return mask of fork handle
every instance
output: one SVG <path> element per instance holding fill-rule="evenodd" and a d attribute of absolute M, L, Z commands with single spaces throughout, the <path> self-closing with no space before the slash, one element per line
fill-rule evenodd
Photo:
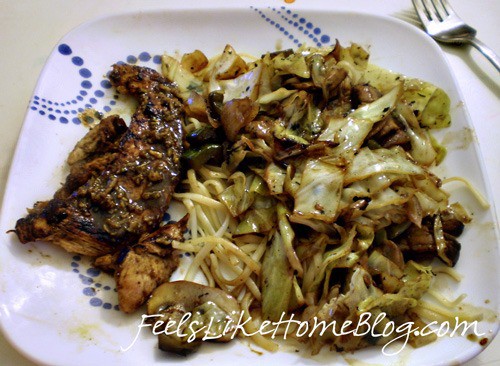
<path fill-rule="evenodd" d="M 470 41 L 471 45 L 475 47 L 477 49 L 494 65 L 496 69 L 500 72 L 500 58 L 496 55 L 494 51 L 487 46 L 476 38 L 475 38 L 471 40 Z"/>

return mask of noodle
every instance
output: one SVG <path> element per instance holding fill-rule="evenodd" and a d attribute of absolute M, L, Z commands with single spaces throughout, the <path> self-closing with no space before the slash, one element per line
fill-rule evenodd
<path fill-rule="evenodd" d="M 440 294 L 435 290 L 434 289 L 430 289 L 426 292 L 430 295 L 435 299 L 441 304 L 446 307 L 453 308 L 457 306 L 459 304 L 465 299 L 467 295 L 466 294 L 462 294 L 452 301 L 447 299 Z"/>
<path fill-rule="evenodd" d="M 249 308 L 253 300 L 252 295 L 248 292 L 243 298 L 241 302 L 242 312 L 245 323 L 244 327 L 247 334 L 252 334 L 251 338 L 254 343 L 259 346 L 266 350 L 273 352 L 277 351 L 279 347 L 276 343 L 263 336 L 258 332 L 259 328 L 255 323 L 255 320 L 250 314 Z"/>
<path fill-rule="evenodd" d="M 250 268 L 252 272 L 259 273 L 261 269 L 261 264 L 249 256 L 245 253 L 237 246 L 233 243 L 226 239 L 210 236 L 205 236 L 207 237 L 192 239 L 181 243 L 177 242 L 173 243 L 174 248 L 183 250 L 188 251 L 199 252 L 205 244 L 210 243 L 218 244 L 224 249 L 223 253 L 228 254 L 230 253 L 234 255 L 243 262 Z"/>
<path fill-rule="evenodd" d="M 450 177 L 442 180 L 442 184 L 447 184 L 447 183 L 455 181 L 463 183 L 469 190 L 473 195 L 478 202 L 482 207 L 483 209 L 487 209 L 491 206 L 490 205 L 483 196 L 468 180 L 463 178 L 464 177 Z"/>
<path fill-rule="evenodd" d="M 470 314 L 457 310 L 450 308 L 446 308 L 431 303 L 423 300 L 420 300 L 417 306 L 413 309 L 420 317 L 437 321 L 441 321 L 454 322 L 457 317 L 459 322 L 465 321 L 470 322 L 481 320 L 483 318 L 480 313 L 476 314 Z"/>
<path fill-rule="evenodd" d="M 177 199 L 188 199 L 202 205 L 215 209 L 224 209 L 225 207 L 222 203 L 212 198 L 205 195 L 203 195 L 199 193 L 176 193 L 172 196 Z"/>
<path fill-rule="evenodd" d="M 188 270 L 185 276 L 185 280 L 189 281 L 193 281 L 195 276 L 196 275 L 198 270 L 209 254 L 212 250 L 216 244 L 214 243 L 209 243 L 202 247 L 202 248 L 196 255 L 193 261 L 190 265 Z"/>
<path fill-rule="evenodd" d="M 437 266 L 433 268 L 433 272 L 437 273 L 441 273 L 446 274 L 451 277 L 458 282 L 460 282 L 462 278 L 462 276 L 454 269 L 450 267 L 445 267 L 441 266 L 437 267 Z"/>
<path fill-rule="evenodd" d="M 212 275 L 211 274 L 209 266 L 205 262 L 201 262 L 200 265 L 200 267 L 204 275 L 207 280 L 209 288 L 210 287 L 215 287 L 215 281 Z"/>
<path fill-rule="evenodd" d="M 213 228 L 221 225 L 217 222 L 213 222 L 216 220 L 214 220 L 216 216 L 209 214 L 213 214 L 210 210 L 206 210 L 207 212 L 200 206 L 196 206 L 195 210 L 199 223 L 200 226 L 204 228 L 207 235 L 215 235 L 215 228 Z M 209 219 L 209 215 L 211 216 Z M 218 217 L 217 220 L 218 222 Z"/>

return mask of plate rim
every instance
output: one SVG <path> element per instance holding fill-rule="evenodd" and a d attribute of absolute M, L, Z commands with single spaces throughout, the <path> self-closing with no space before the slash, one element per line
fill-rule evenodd
<path fill-rule="evenodd" d="M 108 20 L 112 18 L 122 18 L 139 14 L 146 17 L 152 14 L 178 12 L 176 13 L 209 12 L 233 12 L 248 9 L 250 3 L 238 3 L 225 7 L 215 6 L 209 2 L 203 4 L 203 8 L 194 9 L 188 6 L 185 7 L 181 4 L 171 9 L 164 8 L 150 9 L 144 11 L 130 10 L 110 13 L 95 17 L 76 26 L 62 36 L 50 51 L 37 80 L 30 99 L 31 100 L 41 86 L 41 81 L 50 66 L 58 45 L 76 33 L 94 25 L 99 22 Z M 334 14 L 362 16 L 396 24 L 420 36 L 423 42 L 434 49 L 444 63 L 450 75 L 454 90 L 463 101 L 462 93 L 452 69 L 441 48 L 426 35 L 424 31 L 400 19 L 385 15 L 373 14 L 361 11 L 327 9 L 322 11 Z M 22 147 L 22 138 L 27 138 L 26 130 L 29 126 L 29 111 L 26 111 L 16 144 L 7 177 L 0 213 L 2 228 L 4 224 L 5 200 L 11 195 L 10 191 L 14 183 L 13 173 L 18 167 L 19 151 Z M 487 197 L 491 199 L 491 182 L 486 171 L 480 147 L 475 138 L 472 145 L 480 165 L 481 179 L 485 187 Z M 5 337 L 19 352 L 35 362 L 42 361 L 27 353 L 12 340 L 4 327 L 3 317 L 5 304 L 3 300 L 0 304 L 0 328 Z M 494 208 L 495 202 L 491 201 L 489 211 L 498 224 L 494 226 L 494 241 L 498 244 L 500 240 L 498 221 Z M 317 13 L 320 9 L 310 8 L 306 6 L 292 8 L 310 15 Z M 462 109 L 467 124 L 473 128 L 474 124 L 470 116 L 466 104 Z M 459 359 L 460 362 L 465 362 L 473 358 L 482 351 L 485 347 L 478 351 L 463 355 L 465 359 Z M 492 340 L 499 330 L 499 325 L 497 321 L 494 334 L 490 339 Z M 254 8 L 270 8 L 272 7 L 263 5 Z M 500 299 L 500 294 L 497 294 L 497 300 Z M 0 298 L 4 298 L 1 291 Z"/>

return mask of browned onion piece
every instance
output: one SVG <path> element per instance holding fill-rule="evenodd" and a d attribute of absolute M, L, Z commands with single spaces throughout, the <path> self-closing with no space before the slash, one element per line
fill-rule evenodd
<path fill-rule="evenodd" d="M 234 99 L 224 104 L 221 115 L 221 122 L 227 138 L 231 141 L 235 141 L 236 137 L 241 129 L 246 125 L 255 119 L 259 111 L 259 106 L 249 98 L 244 98 L 242 99 Z"/>

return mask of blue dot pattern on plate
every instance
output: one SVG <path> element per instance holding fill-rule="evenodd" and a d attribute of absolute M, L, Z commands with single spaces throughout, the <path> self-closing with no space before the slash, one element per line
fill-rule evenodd
<path fill-rule="evenodd" d="M 331 41 L 331 37 L 323 32 L 320 27 L 316 26 L 298 13 L 284 7 L 274 8 L 276 7 L 269 7 L 264 10 L 258 9 L 260 8 L 251 7 L 258 15 L 270 25 L 282 33 L 287 38 L 299 47 L 304 44 L 299 40 L 306 36 L 307 41 L 303 43 L 312 43 L 318 47 L 329 45 Z"/>
<path fill-rule="evenodd" d="M 75 124 L 81 124 L 78 114 L 89 108 L 93 108 L 99 104 L 99 109 L 105 112 L 110 112 L 117 102 L 111 98 L 104 98 L 110 95 L 111 83 L 106 79 L 95 80 L 95 75 L 99 75 L 100 69 L 93 72 L 90 68 L 85 66 L 85 61 L 83 57 L 76 55 L 70 45 L 63 43 L 57 47 L 57 51 L 60 56 L 69 63 L 74 66 L 78 80 L 79 90 L 75 90 L 74 97 L 67 100 L 52 100 L 36 94 L 30 104 L 30 109 L 38 114 L 51 120 L 64 124 L 71 122 Z M 127 55 L 124 61 L 119 61 L 116 63 L 126 63 L 135 64 L 139 62 L 151 62 L 157 65 L 161 64 L 161 55 L 153 55 L 144 51 L 134 55 Z"/>
<path fill-rule="evenodd" d="M 97 307 L 102 307 L 103 309 L 110 310 L 110 309 L 119 310 L 118 305 L 104 300 L 99 294 L 111 291 L 116 292 L 116 290 L 107 285 L 104 285 L 97 280 L 101 274 L 101 271 L 95 267 L 85 268 L 81 263 L 81 257 L 77 255 L 73 256 L 70 265 L 74 273 L 77 274 L 80 281 L 83 286 L 82 293 L 84 296 L 89 298 L 88 302 L 90 306 Z"/>
<path fill-rule="evenodd" d="M 98 103 L 103 112 L 110 112 L 116 103 L 113 99 L 104 101 L 104 97 L 110 93 L 111 85 L 108 79 L 95 80 L 95 75 L 99 75 L 101 70 L 91 70 L 85 66 L 85 61 L 83 57 L 76 55 L 70 45 L 63 43 L 57 46 L 58 54 L 74 66 L 76 74 L 79 80 L 78 84 L 81 89 L 75 91 L 75 97 L 62 101 L 50 100 L 36 94 L 30 104 L 31 110 L 51 120 L 64 124 L 72 123 L 81 124 L 78 114 L 89 108 L 94 108 Z M 300 47 L 304 43 L 312 43 L 318 47 L 330 44 L 331 40 L 330 36 L 323 33 L 322 29 L 296 12 L 283 6 L 278 8 L 270 7 L 263 10 L 255 7 L 249 7 L 254 11 L 272 27 L 276 29 L 296 45 Z M 133 64 L 151 62 L 156 65 L 161 64 L 161 55 L 153 55 L 146 51 L 141 51 L 135 55 L 129 54 L 122 60 L 117 61 L 118 64 L 128 63 Z M 300 42 L 305 36 L 306 42 Z M 100 100 L 104 105 L 99 104 Z"/>

